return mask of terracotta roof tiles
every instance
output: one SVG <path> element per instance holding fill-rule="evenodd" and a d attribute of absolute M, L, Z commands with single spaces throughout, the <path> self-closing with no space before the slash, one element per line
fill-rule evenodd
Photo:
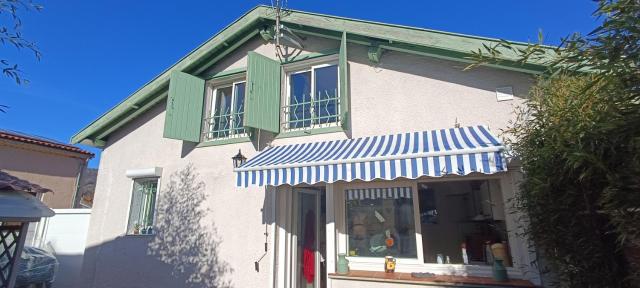
<path fill-rule="evenodd" d="M 26 134 L 15 131 L 0 129 L 0 139 L 4 139 L 37 145 L 58 149 L 81 154 L 87 155 L 91 158 L 94 157 L 94 154 L 90 152 L 69 144 L 63 143 L 55 140 L 33 135 Z"/>

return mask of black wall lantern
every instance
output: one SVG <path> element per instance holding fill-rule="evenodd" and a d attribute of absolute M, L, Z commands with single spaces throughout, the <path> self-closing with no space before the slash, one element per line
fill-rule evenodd
<path fill-rule="evenodd" d="M 238 154 L 232 157 L 234 168 L 238 168 L 239 167 L 245 163 L 247 158 L 243 155 L 242 156 L 240 149 L 238 153 Z"/>

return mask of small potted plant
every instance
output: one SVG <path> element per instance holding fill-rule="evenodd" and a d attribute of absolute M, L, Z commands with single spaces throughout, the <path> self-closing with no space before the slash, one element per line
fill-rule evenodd
<path fill-rule="evenodd" d="M 140 234 L 140 226 L 142 226 L 138 223 L 135 223 L 133 227 L 133 234 L 135 235 Z"/>

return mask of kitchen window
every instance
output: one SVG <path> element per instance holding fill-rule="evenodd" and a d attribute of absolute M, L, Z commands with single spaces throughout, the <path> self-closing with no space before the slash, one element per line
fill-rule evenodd
<path fill-rule="evenodd" d="M 512 266 L 503 206 L 499 182 L 495 180 L 475 180 L 471 181 L 461 181 L 422 183 L 418 183 L 418 191 L 423 253 L 424 263 L 479 265 L 491 265 L 496 257 L 502 259 L 505 266 Z"/>
<path fill-rule="evenodd" d="M 392 188 L 382 188 L 374 186 L 358 189 L 345 189 L 346 251 L 348 256 L 360 262 L 367 262 L 369 258 L 380 258 L 390 256 L 409 261 L 417 261 L 427 264 L 457 264 L 478 266 L 492 265 L 495 259 L 502 259 L 504 266 L 513 267 L 513 260 L 506 226 L 504 204 L 499 179 L 488 179 L 484 180 L 470 180 L 426 182 L 416 182 L 417 186 L 410 185 Z"/>
<path fill-rule="evenodd" d="M 246 81 L 239 81 L 215 84 L 211 84 L 207 86 L 207 111 L 203 127 L 203 137 L 205 141 L 238 137 L 247 135 L 243 122 L 245 101 Z"/>
<path fill-rule="evenodd" d="M 153 234 L 156 199 L 158 188 L 158 184 L 159 178 L 142 178 L 140 179 L 134 179 L 127 229 L 127 234 L 134 235 L 149 235 Z"/>
<path fill-rule="evenodd" d="M 289 67 L 285 67 L 286 83 L 286 91 L 283 103 L 283 117 L 282 126 L 283 130 L 301 130 L 320 127 L 337 126 L 339 123 L 339 108 L 340 104 L 338 67 L 337 63 L 330 62 L 304 66 Z"/>

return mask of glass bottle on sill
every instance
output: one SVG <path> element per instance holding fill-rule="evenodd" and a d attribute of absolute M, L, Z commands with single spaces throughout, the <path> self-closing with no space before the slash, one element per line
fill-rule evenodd
<path fill-rule="evenodd" d="M 466 247 L 466 243 L 463 242 L 461 245 L 461 252 L 463 260 L 463 264 L 466 265 L 470 264 L 469 263 Z"/>

